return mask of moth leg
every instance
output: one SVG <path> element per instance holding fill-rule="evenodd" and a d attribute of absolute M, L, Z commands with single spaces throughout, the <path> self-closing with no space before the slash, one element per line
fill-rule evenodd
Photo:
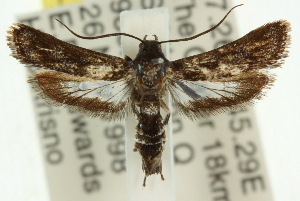
<path fill-rule="evenodd" d="M 164 181 L 165 180 L 163 175 L 161 171 L 160 173 L 161 175 L 161 179 Z"/>
<path fill-rule="evenodd" d="M 143 181 L 143 187 L 147 186 L 146 185 L 146 177 L 147 179 L 146 173 Z M 163 181 L 165 180 L 163 175 L 162 172 L 160 172 L 161 178 Z"/>
<path fill-rule="evenodd" d="M 138 119 L 139 121 L 140 119 L 140 113 L 137 108 L 135 103 L 134 102 L 131 104 L 132 110 L 133 112 Z"/>
<path fill-rule="evenodd" d="M 146 173 L 144 179 L 143 183 L 143 187 L 147 186 L 146 185 Z"/>
<path fill-rule="evenodd" d="M 167 114 L 163 122 L 163 125 L 166 126 L 167 125 L 171 114 L 170 110 L 166 104 L 161 100 L 160 104 L 163 109 L 167 112 Z"/>

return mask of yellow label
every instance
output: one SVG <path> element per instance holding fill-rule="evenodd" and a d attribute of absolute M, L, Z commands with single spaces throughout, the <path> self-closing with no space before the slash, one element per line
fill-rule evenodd
<path fill-rule="evenodd" d="M 50 8 L 63 5 L 74 3 L 81 2 L 84 0 L 42 0 L 43 2 L 44 9 L 45 8 Z"/>

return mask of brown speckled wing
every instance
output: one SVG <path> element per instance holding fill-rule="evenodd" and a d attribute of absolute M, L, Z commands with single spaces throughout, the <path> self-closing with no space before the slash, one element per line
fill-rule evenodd
<path fill-rule="evenodd" d="M 29 67 L 39 67 L 47 70 L 38 71 L 29 78 L 29 81 L 32 85 L 35 91 L 51 105 L 68 107 L 73 110 L 82 112 L 90 116 L 100 117 L 109 120 L 117 120 L 122 119 L 126 115 L 134 80 L 132 69 L 129 68 L 129 63 L 127 60 L 117 57 L 93 51 L 64 42 L 50 35 L 26 25 L 17 22 L 8 32 L 9 34 L 7 38 L 8 44 L 12 51 L 12 56 Z"/>
<path fill-rule="evenodd" d="M 258 99 L 264 95 L 263 90 L 271 86 L 274 80 L 274 75 L 268 74 L 268 69 L 281 66 L 288 54 L 287 48 L 290 43 L 290 36 L 288 32 L 291 30 L 289 22 L 281 20 L 266 24 L 252 31 L 243 37 L 235 41 L 214 50 L 178 60 L 172 62 L 171 66 L 167 72 L 168 89 L 172 96 L 176 105 L 181 113 L 192 119 L 203 117 L 218 113 L 235 109 L 241 109 L 252 103 L 254 99 Z"/>
<path fill-rule="evenodd" d="M 37 67 L 67 73 L 72 75 L 89 77 L 97 79 L 110 80 L 117 80 L 122 78 L 128 70 L 128 64 L 126 60 L 121 58 L 93 51 L 70 44 L 60 40 L 48 34 L 21 23 L 15 23 L 8 32 L 8 45 L 12 51 L 12 56 L 19 60 L 22 63 L 29 67 Z"/>
<path fill-rule="evenodd" d="M 240 74 L 258 70 L 278 67 L 283 63 L 283 59 L 288 56 L 287 48 L 290 43 L 290 36 L 288 33 L 290 30 L 290 23 L 285 20 L 281 20 L 266 24 L 252 31 L 243 37 L 239 39 L 214 50 L 200 54 L 177 60 L 172 62 L 172 65 L 168 73 L 177 78 L 194 81 L 198 80 L 207 81 L 234 76 Z"/>

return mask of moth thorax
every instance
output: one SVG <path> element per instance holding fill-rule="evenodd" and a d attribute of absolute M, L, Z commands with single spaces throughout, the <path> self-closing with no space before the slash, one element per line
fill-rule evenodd
<path fill-rule="evenodd" d="M 155 85 L 159 84 L 164 75 L 164 69 L 163 71 L 162 65 L 156 63 L 148 62 L 150 63 L 146 63 L 146 65 L 141 66 L 141 77 L 143 84 L 150 88 L 154 87 Z"/>

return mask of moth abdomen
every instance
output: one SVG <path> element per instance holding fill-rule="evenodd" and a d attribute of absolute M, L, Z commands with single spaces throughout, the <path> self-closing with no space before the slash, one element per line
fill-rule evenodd
<path fill-rule="evenodd" d="M 152 174 L 161 174 L 163 180 L 162 169 L 162 165 L 161 156 L 164 149 L 164 146 L 166 139 L 165 131 L 162 117 L 160 114 L 160 105 L 158 101 L 144 101 L 142 105 L 140 105 L 140 115 L 137 127 L 137 133 L 135 137 L 135 141 L 136 141 L 134 150 L 139 152 L 142 158 L 142 168 L 145 173 L 145 178 L 143 184 L 145 187 L 146 177 Z"/>

